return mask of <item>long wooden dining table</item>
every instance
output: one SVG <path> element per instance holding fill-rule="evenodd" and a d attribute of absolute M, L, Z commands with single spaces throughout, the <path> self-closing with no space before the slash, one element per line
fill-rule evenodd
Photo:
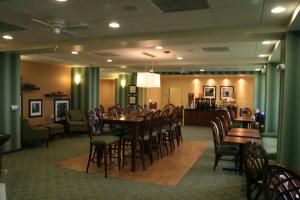
<path fill-rule="evenodd" d="M 131 158 L 131 170 L 134 171 L 136 170 L 136 162 L 137 142 L 137 137 L 140 130 L 141 130 L 144 119 L 144 116 L 147 114 L 143 112 L 144 113 L 138 113 L 127 115 L 114 116 L 107 114 L 104 115 L 103 120 L 104 123 L 124 125 L 125 124 L 132 127 L 133 129 L 132 133 L 131 150 L 132 155 Z"/>
<path fill-rule="evenodd" d="M 238 144 L 240 148 L 239 149 L 239 157 L 240 155 L 239 164 L 239 170 L 240 174 L 242 174 L 243 168 L 243 156 L 244 146 L 247 142 L 252 141 L 250 142 L 255 142 L 259 144 L 262 144 L 262 139 L 260 138 L 247 137 L 239 136 L 231 136 L 228 134 L 229 135 L 225 137 L 224 142 L 228 143 L 237 144 Z M 234 133 L 243 134 L 249 134 L 249 132 L 236 132 Z M 250 128 L 249 130 L 251 130 Z"/>
<path fill-rule="evenodd" d="M 259 138 L 257 139 L 261 138 L 261 135 L 258 129 L 254 129 L 240 128 L 231 128 L 227 135 L 230 136 L 252 138 Z"/>
<path fill-rule="evenodd" d="M 255 119 L 254 119 L 250 117 L 237 117 L 233 119 L 235 122 L 241 122 L 243 124 L 243 128 L 248 128 L 249 124 L 251 125 L 254 121 L 255 123 Z"/>

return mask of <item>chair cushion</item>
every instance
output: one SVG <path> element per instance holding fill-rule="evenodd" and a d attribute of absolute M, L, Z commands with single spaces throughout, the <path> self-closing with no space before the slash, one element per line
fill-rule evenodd
<path fill-rule="evenodd" d="M 119 139 L 118 137 L 107 135 L 99 135 L 101 136 L 96 136 L 92 138 L 91 143 L 92 144 L 109 144 L 117 142 Z"/>
<path fill-rule="evenodd" d="M 217 149 L 217 152 L 221 154 L 225 154 L 230 155 L 237 154 L 239 150 L 237 146 L 233 145 L 219 145 Z"/>
<path fill-rule="evenodd" d="M 73 121 L 69 124 L 77 126 L 86 126 L 87 124 L 85 122 L 81 121 Z"/>

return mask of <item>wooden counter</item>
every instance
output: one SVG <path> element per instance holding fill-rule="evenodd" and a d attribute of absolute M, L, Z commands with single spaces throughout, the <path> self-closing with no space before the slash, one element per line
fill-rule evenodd
<path fill-rule="evenodd" d="M 184 109 L 184 124 L 186 125 L 205 126 L 210 127 L 210 121 L 215 120 L 216 116 L 217 116 L 221 113 L 224 112 L 225 115 L 225 111 L 204 111 L 189 109 Z"/>

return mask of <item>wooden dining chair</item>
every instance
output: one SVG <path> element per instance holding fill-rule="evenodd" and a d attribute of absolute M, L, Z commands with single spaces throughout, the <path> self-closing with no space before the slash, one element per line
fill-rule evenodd
<path fill-rule="evenodd" d="M 90 163 L 93 159 L 92 154 L 94 148 L 96 149 L 97 153 L 97 166 L 100 166 L 102 156 L 104 153 L 104 156 L 105 178 L 107 178 L 107 174 L 108 156 L 111 158 L 109 160 L 111 165 L 112 161 L 112 149 L 113 151 L 112 145 L 113 145 L 118 148 L 117 149 L 117 156 L 118 168 L 120 171 L 121 157 L 121 141 L 119 137 L 113 135 L 116 134 L 112 131 L 106 132 L 104 132 L 103 127 L 102 113 L 98 112 L 97 111 L 96 109 L 92 109 L 89 113 L 89 128 L 90 146 L 89 157 L 87 165 L 86 172 L 88 173 Z"/>
<path fill-rule="evenodd" d="M 143 169 L 144 170 L 146 169 L 145 162 L 144 154 L 145 150 L 145 145 L 147 142 L 148 149 L 148 153 L 151 165 L 153 162 L 152 147 L 153 141 L 155 137 L 152 133 L 152 123 L 153 113 L 149 111 L 144 118 L 143 125 L 138 132 L 137 139 L 137 146 L 139 147 L 140 157 L 142 161 Z M 123 136 L 122 153 L 123 160 L 122 165 L 123 168 L 125 164 L 125 158 L 127 157 L 131 157 L 131 155 L 125 153 L 128 152 L 130 148 L 131 150 L 132 140 L 132 134 L 127 134 Z"/>
<path fill-rule="evenodd" d="M 177 120 L 176 118 L 177 127 L 176 127 L 177 129 L 176 134 L 177 144 L 179 145 L 181 140 L 182 143 L 183 141 L 182 132 L 183 120 L 183 116 L 184 108 L 185 107 L 181 106 L 179 108 L 178 106 L 177 113 Z"/>
<path fill-rule="evenodd" d="M 169 153 L 168 142 L 169 144 L 171 153 L 172 151 L 171 146 L 170 142 L 171 143 L 168 131 L 170 125 L 170 121 L 168 113 L 165 111 L 161 111 L 160 116 L 160 132 L 161 142 L 162 146 L 164 146 L 166 150 L 167 156 Z"/>
<path fill-rule="evenodd" d="M 264 170 L 268 167 L 268 163 L 267 154 L 265 150 L 262 145 L 259 144 L 254 142 L 248 142 L 244 145 L 243 160 L 244 158 L 245 169 L 246 181 L 247 195 L 247 199 L 250 200 L 255 191 L 257 193 L 256 194 L 253 199 L 257 199 L 259 198 L 263 188 L 263 174 Z"/>
<path fill-rule="evenodd" d="M 289 169 L 285 167 L 276 165 L 270 165 L 265 169 L 263 177 L 263 183 L 264 193 L 265 199 L 280 200 L 293 200 L 300 199 L 300 176 L 296 172 Z"/>
<path fill-rule="evenodd" d="M 223 157 L 227 156 L 232 157 L 234 157 L 235 170 L 237 173 L 238 169 L 239 153 L 239 149 L 237 146 L 233 145 L 226 145 L 222 144 L 220 138 L 220 133 L 217 124 L 213 121 L 211 121 L 212 132 L 213 136 L 214 146 L 215 160 L 213 169 L 215 172 L 215 169 L 218 165 L 219 160 Z"/>

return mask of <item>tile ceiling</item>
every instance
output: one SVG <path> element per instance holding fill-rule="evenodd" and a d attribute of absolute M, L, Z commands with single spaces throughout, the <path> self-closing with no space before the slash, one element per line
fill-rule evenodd
<path fill-rule="evenodd" d="M 245 69 L 253 69 L 267 62 L 267 58 L 259 58 L 258 55 L 270 53 L 275 45 L 262 45 L 263 40 L 281 40 L 288 27 L 289 20 L 299 2 L 296 0 L 206 0 L 208 8 L 176 12 L 164 12 L 150 0 L 69 0 L 63 3 L 52 0 L 0 0 L 0 20 L 26 29 L 10 32 L 15 38 L 11 41 L 0 40 L 0 51 L 20 51 L 29 59 L 40 60 L 46 62 L 56 62 L 71 65 L 77 64 L 99 66 L 110 71 L 119 71 L 121 66 L 128 66 L 125 71 L 134 71 L 143 70 L 147 67 L 154 66 L 158 71 L 167 70 L 196 69 L 200 68 L 211 69 L 217 68 L 222 69 L 232 68 L 240 70 Z M 62 34 L 56 35 L 46 26 L 33 22 L 31 18 L 48 21 L 56 17 L 63 17 L 67 23 L 87 22 L 92 29 L 74 31 L 79 37 L 72 37 Z M 275 5 L 282 5 L 287 8 L 286 12 L 275 16 L 270 11 Z M 118 29 L 109 29 L 108 22 L 117 21 L 122 26 Z M 206 48 L 228 48 L 228 51 L 202 51 Z M 146 52 L 155 55 L 155 58 L 149 58 L 141 53 Z M 73 49 L 81 52 L 76 56 L 69 54 Z M 163 50 L 153 49 L 157 45 L 164 46 Z M 113 59 L 112 63 L 105 62 L 107 58 Z M 176 56 L 181 56 L 184 60 L 177 60 Z M 164 49 L 171 53 L 163 53 Z M 53 50 L 57 46 L 57 51 Z"/>

